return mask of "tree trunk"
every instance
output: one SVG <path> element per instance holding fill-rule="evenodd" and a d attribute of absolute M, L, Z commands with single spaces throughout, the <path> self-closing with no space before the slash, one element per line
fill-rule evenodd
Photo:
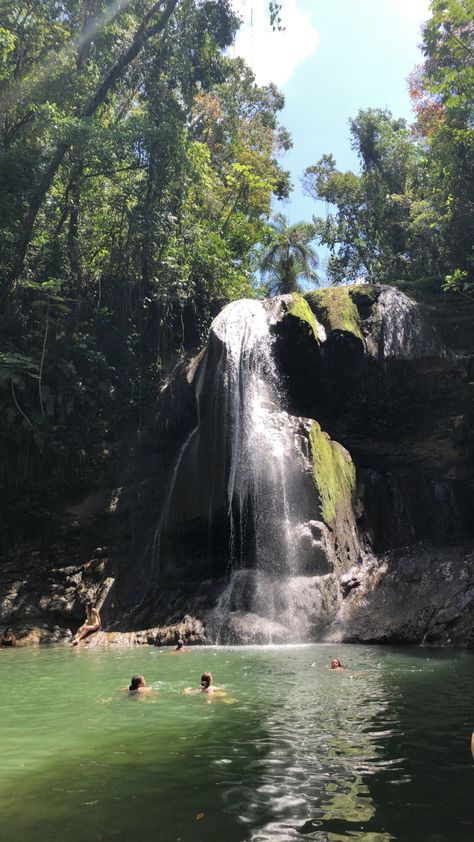
<path fill-rule="evenodd" d="M 82 261 L 79 244 L 79 220 L 80 198 L 80 180 L 83 170 L 83 165 L 80 163 L 75 166 L 70 183 L 70 189 L 71 201 L 68 236 L 68 254 L 72 272 L 76 279 L 76 287 L 81 288 L 83 284 L 83 272 Z"/>
<path fill-rule="evenodd" d="M 85 0 L 83 10 L 82 19 L 81 34 L 76 61 L 76 66 L 78 71 L 82 71 L 86 65 L 92 42 L 93 41 L 94 29 L 92 25 L 94 0 Z"/>
<path fill-rule="evenodd" d="M 142 280 L 145 286 L 150 279 L 152 267 L 153 241 L 153 221 L 152 214 L 153 202 L 155 191 L 155 163 L 156 151 L 153 146 L 150 151 L 147 179 L 147 185 L 143 208 L 144 222 L 144 231 L 141 262 L 141 270 Z"/>

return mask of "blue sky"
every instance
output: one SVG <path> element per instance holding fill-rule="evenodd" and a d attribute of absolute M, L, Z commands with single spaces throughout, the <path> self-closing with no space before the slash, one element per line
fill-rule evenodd
<path fill-rule="evenodd" d="M 396 116 L 412 120 L 406 79 L 414 66 L 422 60 L 419 49 L 421 24 L 429 17 L 429 0 L 283 0 L 284 33 L 272 33 L 267 16 L 267 0 L 233 0 L 244 19 L 244 25 L 236 40 L 235 52 L 244 56 L 255 71 L 258 83 L 274 80 L 285 94 L 286 104 L 280 120 L 292 134 L 294 147 L 281 161 L 291 173 L 295 189 L 290 200 L 279 207 L 294 223 L 321 212 L 314 201 L 301 193 L 300 180 L 303 170 L 318 160 L 323 153 L 333 153 L 340 169 L 357 169 L 357 159 L 350 147 L 348 120 L 362 108 L 372 107 L 387 108 Z"/>

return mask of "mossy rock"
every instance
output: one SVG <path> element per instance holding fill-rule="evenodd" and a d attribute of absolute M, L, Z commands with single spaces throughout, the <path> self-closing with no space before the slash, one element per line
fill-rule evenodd
<path fill-rule="evenodd" d="M 332 523 L 335 518 L 338 505 L 350 501 L 355 482 L 355 469 L 349 454 L 339 443 L 331 441 L 327 433 L 323 432 L 318 422 L 313 422 L 310 431 L 310 439 L 313 467 L 313 477 L 320 496 L 323 520 L 327 523 Z"/>
<path fill-rule="evenodd" d="M 292 293 L 292 303 L 286 315 L 290 317 L 297 318 L 308 326 L 316 341 L 319 341 L 317 333 L 315 317 L 313 312 L 308 303 L 302 295 L 298 293 Z"/>
<path fill-rule="evenodd" d="M 361 316 L 358 307 L 371 307 L 379 293 L 378 288 L 371 285 L 355 285 L 351 286 L 332 287 L 311 292 L 306 295 L 305 299 L 316 316 L 322 322 L 329 334 L 335 330 L 351 333 L 358 339 L 363 340 L 361 328 Z"/>

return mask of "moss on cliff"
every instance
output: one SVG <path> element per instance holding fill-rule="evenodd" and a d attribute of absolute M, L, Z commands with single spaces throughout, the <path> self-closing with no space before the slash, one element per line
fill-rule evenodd
<path fill-rule="evenodd" d="M 326 329 L 331 332 L 335 330 L 340 330 L 352 333 L 358 338 L 362 338 L 359 315 L 357 308 L 350 295 L 347 287 L 339 287 L 337 288 L 330 288 L 309 293 L 306 298 L 311 308 L 325 325 Z"/>
<path fill-rule="evenodd" d="M 316 340 L 318 340 L 318 334 L 317 336 L 315 317 L 309 304 L 301 294 L 297 293 L 292 293 L 292 303 L 288 311 L 287 315 L 298 319 L 308 325 Z"/>
<path fill-rule="evenodd" d="M 340 444 L 331 441 L 327 433 L 323 432 L 317 422 L 313 422 L 310 431 L 310 440 L 312 455 L 314 480 L 320 496 L 323 518 L 326 523 L 330 523 L 335 519 L 337 505 L 350 497 L 355 483 L 355 468 L 347 451 Z"/>
<path fill-rule="evenodd" d="M 308 293 L 305 298 L 311 309 L 322 322 L 329 333 L 335 330 L 339 330 L 351 333 L 359 339 L 363 339 L 360 325 L 361 319 L 356 302 L 373 303 L 378 293 L 377 288 L 370 285 L 363 285 L 350 286 L 332 287 Z"/>

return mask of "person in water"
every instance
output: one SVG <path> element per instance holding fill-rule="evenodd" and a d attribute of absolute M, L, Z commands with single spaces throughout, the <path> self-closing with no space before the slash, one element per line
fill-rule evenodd
<path fill-rule="evenodd" d="M 206 693 L 213 693 L 220 690 L 220 688 L 216 687 L 212 684 L 212 672 L 206 672 L 201 675 L 200 684 L 201 682 L 201 692 Z"/>
<path fill-rule="evenodd" d="M 197 695 L 201 693 L 205 693 L 209 695 L 216 693 L 220 695 L 226 695 L 225 691 L 221 688 L 217 687 L 212 684 L 212 675 L 210 672 L 206 672 L 201 675 L 200 683 L 201 687 L 200 691 L 199 689 L 189 687 L 184 689 L 182 692 L 186 695 Z"/>
<path fill-rule="evenodd" d="M 345 671 L 345 669 L 338 658 L 333 658 L 331 661 L 331 667 L 330 665 L 331 670 L 341 671 Z"/>
<path fill-rule="evenodd" d="M 174 650 L 170 654 L 172 655 L 185 654 L 194 650 L 192 648 L 186 647 L 186 643 L 184 638 L 179 638 L 176 646 Z"/>
<path fill-rule="evenodd" d="M 143 675 L 135 675 L 131 677 L 131 682 L 127 690 L 131 693 L 149 693 L 152 691 L 146 685 L 145 679 Z"/>
<path fill-rule="evenodd" d="M 85 606 L 86 618 L 84 623 L 77 631 L 72 640 L 72 645 L 77 645 L 81 639 L 98 631 L 101 627 L 101 622 L 98 610 L 92 606 L 92 603 L 87 602 Z"/>
<path fill-rule="evenodd" d="M 0 639 L 0 646 L 5 647 L 16 647 L 16 638 L 13 632 L 13 628 L 6 628 L 4 632 Z"/>

